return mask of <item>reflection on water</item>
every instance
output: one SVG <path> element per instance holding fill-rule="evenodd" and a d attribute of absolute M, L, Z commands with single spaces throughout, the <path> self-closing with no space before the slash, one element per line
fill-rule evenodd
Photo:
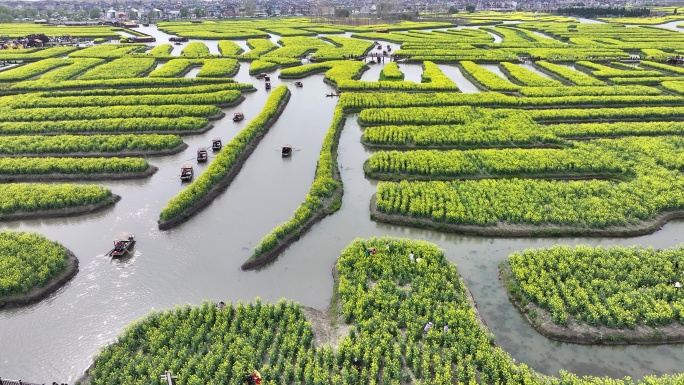
<path fill-rule="evenodd" d="M 149 158 L 160 171 L 147 180 L 114 181 L 107 185 L 124 198 L 113 208 L 79 217 L 5 222 L 3 228 L 38 231 L 70 248 L 80 259 L 80 273 L 48 299 L 27 307 L 0 311 L 0 370 L 3 377 L 28 379 L 39 382 L 71 382 L 82 373 L 101 346 L 112 341 L 128 324 L 154 310 L 205 300 L 223 301 L 253 300 L 257 296 L 271 302 L 285 297 L 322 310 L 328 305 L 333 290 L 331 269 L 340 252 L 353 238 L 386 235 L 424 239 L 438 244 L 458 267 L 498 344 L 518 360 L 545 374 L 557 374 L 561 368 L 580 374 L 640 377 L 681 371 L 684 352 L 682 345 L 601 347 L 572 345 L 547 340 L 527 325 L 507 299 L 497 277 L 497 264 L 514 251 L 562 243 L 573 244 L 671 247 L 683 242 L 684 221 L 672 222 L 654 234 L 635 238 L 582 238 L 506 239 L 465 236 L 370 222 L 367 207 L 378 182 L 365 179 L 362 166 L 371 153 L 358 142 L 362 132 L 353 115 L 348 118 L 340 140 L 338 158 L 345 190 L 341 210 L 319 223 L 298 242 L 292 245 L 271 265 L 258 271 L 242 272 L 240 266 L 263 235 L 288 218 L 309 191 L 324 134 L 328 128 L 337 99 L 323 97 L 332 89 L 323 83 L 321 74 L 305 78 L 303 88 L 292 87 L 293 82 L 271 77 L 273 85 L 288 84 L 293 94 L 287 109 L 252 154 L 231 186 L 201 213 L 179 227 L 163 232 L 156 230 L 158 214 L 167 201 L 183 188 L 178 179 L 181 164 L 194 161 L 196 148 L 208 146 L 212 137 L 218 136 L 228 143 L 262 108 L 268 95 L 261 81 L 249 76 L 247 64 L 243 62 L 235 81 L 254 82 L 258 92 L 246 93 L 246 100 L 238 107 L 224 109 L 228 117 L 215 122 L 215 127 L 207 133 L 183 137 L 190 147 L 179 155 Z M 126 230 L 136 234 L 135 255 L 118 261 L 104 256 L 115 233 Z M 466 92 L 473 91 L 455 66 L 439 65 Z M 287 142 L 298 150 L 286 162 L 281 158 L 277 148 Z M 230 118 L 236 111 L 244 112 L 246 120 L 234 124 Z M 206 166 L 196 166 L 200 173 Z"/>
<path fill-rule="evenodd" d="M 501 69 L 498 64 L 478 64 L 482 67 L 496 74 L 502 78 L 506 80 L 509 80 L 507 76 L 505 75 Z"/>
<path fill-rule="evenodd" d="M 531 63 L 527 62 L 523 63 L 519 63 L 519 65 L 542 77 L 544 77 L 550 79 L 555 80 L 554 78 L 538 69 L 538 68 Z"/>

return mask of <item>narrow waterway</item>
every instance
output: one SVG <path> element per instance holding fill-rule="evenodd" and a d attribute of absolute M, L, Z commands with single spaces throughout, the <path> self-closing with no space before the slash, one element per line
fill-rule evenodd
<path fill-rule="evenodd" d="M 555 80 L 553 77 L 543 72 L 531 63 L 527 62 L 523 63 L 519 63 L 517 64 L 532 72 L 542 77 L 550 79 Z"/>
<path fill-rule="evenodd" d="M 654 25 L 654 27 L 663 28 L 663 29 L 667 29 L 679 32 L 684 32 L 684 28 L 678 26 L 683 25 L 684 25 L 684 18 L 683 16 L 682 20 L 677 20 L 662 24 Z"/>
<path fill-rule="evenodd" d="M 535 31 L 530 31 L 535 35 L 541 37 L 545 39 L 548 39 L 558 43 L 561 43 L 567 45 L 568 43 L 559 40 L 550 35 L 541 32 Z"/>
<path fill-rule="evenodd" d="M 461 92 L 466 93 L 471 93 L 480 92 L 480 89 L 479 89 L 463 75 L 460 69 L 454 65 L 440 64 L 438 66 L 443 73 L 453 81 L 455 82 Z"/>
<path fill-rule="evenodd" d="M 243 63 L 234 80 L 253 83 L 258 92 L 248 93 L 242 105 L 224 110 L 228 116 L 218 121 L 210 132 L 183 138 L 190 147 L 179 155 L 149 158 L 160 170 L 150 179 L 106 183 L 123 198 L 116 206 L 102 212 L 71 218 L 2 222 L 3 229 L 38 231 L 70 248 L 80 259 L 80 270 L 76 277 L 48 299 L 25 308 L 0 310 L 0 376 L 42 382 L 73 382 L 88 366 L 101 347 L 112 341 L 128 324 L 152 311 L 205 300 L 250 301 L 258 296 L 270 302 L 284 297 L 323 310 L 329 303 L 333 289 L 331 270 L 340 250 L 355 238 L 386 235 L 423 239 L 438 244 L 459 269 L 497 343 L 518 360 L 545 374 L 555 375 L 562 369 L 579 374 L 638 377 L 680 372 L 684 354 L 684 345 L 600 347 L 553 342 L 535 332 L 520 316 L 507 299 L 497 277 L 497 264 L 512 252 L 560 243 L 573 244 L 672 247 L 684 241 L 684 221 L 672 222 L 654 234 L 635 238 L 567 238 L 521 239 L 472 237 L 377 223 L 369 220 L 368 205 L 377 183 L 364 177 L 362 166 L 371 153 L 358 142 L 362 131 L 353 115 L 348 118 L 340 140 L 338 158 L 345 191 L 341 209 L 312 228 L 300 241 L 292 245 L 272 264 L 258 271 L 244 272 L 239 268 L 261 237 L 288 218 L 309 191 L 321 145 L 337 100 L 323 96 L 331 91 L 321 74 L 303 78 L 304 88 L 294 88 L 291 81 L 281 81 L 273 72 L 272 85 L 288 84 L 293 96 L 280 119 L 263 139 L 230 187 L 200 214 L 171 231 L 159 232 L 156 221 L 163 205 L 184 187 L 178 180 L 180 165 L 191 162 L 199 172 L 207 166 L 195 164 L 196 148 L 209 146 L 214 136 L 228 142 L 261 110 L 268 96 L 261 81 L 249 76 L 247 63 Z M 112 235 L 120 231 L 132 231 L 138 240 L 133 257 L 114 261 L 103 254 L 111 248 Z M 445 74 L 453 78 L 463 92 L 478 91 L 454 66 L 440 65 Z M 286 142 L 296 148 L 292 158 L 281 159 L 278 148 Z M 244 112 L 246 120 L 235 124 L 230 118 L 236 112 Z"/>
<path fill-rule="evenodd" d="M 504 79 L 510 81 L 508 78 L 501 69 L 498 64 L 480 64 L 478 65 L 494 73 Z"/>

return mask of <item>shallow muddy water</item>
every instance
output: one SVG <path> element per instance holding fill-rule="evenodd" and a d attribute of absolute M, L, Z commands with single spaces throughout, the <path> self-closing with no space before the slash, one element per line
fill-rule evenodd
<path fill-rule="evenodd" d="M 363 130 L 350 115 L 340 138 L 339 163 L 345 190 L 341 210 L 321 222 L 270 265 L 257 271 L 243 272 L 240 267 L 258 241 L 274 227 L 287 220 L 309 191 L 322 141 L 329 126 L 337 99 L 323 97 L 333 89 L 324 83 L 322 74 L 303 78 L 304 88 L 295 88 L 292 81 L 279 80 L 275 71 L 271 79 L 274 86 L 287 83 L 292 93 L 288 107 L 251 156 L 229 188 L 199 214 L 173 230 L 158 231 L 156 221 L 165 203 L 184 187 L 178 180 L 180 166 L 189 161 L 201 172 L 206 166 L 197 166 L 194 159 L 196 148 L 209 146 L 213 137 L 221 137 L 225 144 L 261 110 L 268 95 L 262 81 L 248 75 L 248 63 L 243 63 L 234 80 L 256 84 L 257 92 L 245 94 L 246 100 L 237 107 L 224 109 L 227 115 L 205 134 L 183 137 L 189 147 L 181 155 L 148 158 L 160 170 L 149 179 L 106 183 L 124 198 L 111 209 L 74 218 L 3 222 L 1 228 L 38 231 L 70 248 L 80 260 L 80 270 L 74 279 L 49 298 L 31 306 L 0 311 L 0 376 L 39 382 L 73 382 L 86 369 L 100 348 L 113 340 L 129 324 L 153 310 L 164 309 L 187 303 L 197 304 L 204 300 L 249 301 L 258 296 L 270 302 L 284 297 L 322 310 L 328 305 L 332 292 L 331 270 L 340 250 L 355 238 L 386 235 L 423 239 L 440 245 L 450 260 L 456 263 L 497 343 L 516 359 L 545 374 L 555 375 L 562 369 L 581 374 L 642 377 L 649 374 L 679 373 L 684 356 L 684 345 L 600 347 L 552 342 L 534 331 L 508 301 L 497 277 L 497 264 L 514 251 L 557 244 L 624 245 L 671 247 L 684 241 L 684 221 L 675 221 L 652 235 L 633 238 L 552 238 L 536 239 L 472 237 L 370 222 L 367 208 L 377 182 L 365 178 L 361 166 L 371 153 L 358 142 Z M 112 235 L 121 231 L 132 231 L 138 240 L 133 257 L 113 261 L 103 255 L 111 248 Z M 465 93 L 478 91 L 453 66 L 439 65 Z M 281 159 L 278 146 L 287 143 L 296 148 L 291 158 Z M 245 120 L 234 124 L 230 118 L 235 111 L 245 113 Z"/>

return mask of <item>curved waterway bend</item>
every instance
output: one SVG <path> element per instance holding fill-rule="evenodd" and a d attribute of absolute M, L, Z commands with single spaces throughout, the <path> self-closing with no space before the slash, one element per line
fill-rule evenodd
<path fill-rule="evenodd" d="M 183 187 L 178 181 L 179 167 L 186 162 L 194 163 L 196 147 L 209 145 L 212 137 L 219 136 L 226 142 L 262 109 L 268 95 L 261 82 L 248 75 L 248 66 L 244 62 L 235 80 L 254 83 L 259 91 L 246 94 L 246 100 L 238 107 L 225 109 L 228 116 L 216 123 L 216 127 L 205 134 L 185 137 L 189 147 L 182 155 L 149 158 L 161 170 L 149 179 L 107 183 L 123 200 L 110 210 L 74 218 L 5 222 L 3 228 L 38 231 L 72 249 L 80 260 L 80 271 L 75 278 L 51 297 L 31 306 L 0 311 L 0 374 L 6 378 L 18 378 L 39 382 L 71 382 L 81 374 L 102 345 L 112 342 L 127 325 L 151 311 L 204 300 L 251 301 L 257 296 L 271 302 L 284 297 L 323 310 L 329 303 L 332 292 L 331 269 L 340 252 L 353 238 L 386 235 L 424 239 L 438 244 L 459 268 L 498 344 L 519 360 L 546 374 L 555 375 L 562 369 L 579 374 L 639 377 L 680 372 L 684 353 L 683 345 L 607 347 L 574 345 L 551 341 L 536 333 L 509 303 L 497 278 L 497 264 L 512 252 L 532 247 L 544 247 L 558 243 L 573 244 L 671 247 L 683 242 L 684 222 L 675 220 L 653 235 L 627 239 L 591 238 L 498 239 L 455 235 L 372 222 L 368 217 L 368 204 L 377 182 L 365 179 L 361 165 L 370 153 L 358 142 L 362 131 L 353 116 L 348 119 L 340 141 L 339 160 L 345 191 L 341 211 L 323 220 L 272 264 L 258 271 L 242 272 L 239 268 L 263 235 L 288 218 L 309 190 L 323 137 L 330 123 L 336 100 L 322 96 L 332 90 L 322 82 L 323 74 L 304 78 L 304 88 L 289 87 L 293 95 L 286 110 L 255 151 L 231 186 L 202 212 L 183 225 L 164 233 L 157 230 L 158 211 Z M 113 261 L 103 255 L 111 246 L 112 235 L 123 230 L 134 232 L 139 240 L 133 257 Z M 297 149 L 291 159 L 281 159 L 277 147 L 287 142 Z M 236 110 L 244 113 L 247 120 L 235 124 L 229 119 Z M 281 83 L 274 72 L 272 78 L 274 87 Z"/>

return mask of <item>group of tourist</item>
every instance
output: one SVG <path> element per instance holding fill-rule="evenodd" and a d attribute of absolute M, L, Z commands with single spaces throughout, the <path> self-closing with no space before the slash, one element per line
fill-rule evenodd
<path fill-rule="evenodd" d="M 431 330 L 433 329 L 434 325 L 432 322 L 428 322 L 425 326 L 423 332 L 425 334 L 426 334 Z M 443 332 L 445 332 L 445 333 L 449 331 L 449 329 L 448 325 L 444 325 L 443 328 Z"/>

